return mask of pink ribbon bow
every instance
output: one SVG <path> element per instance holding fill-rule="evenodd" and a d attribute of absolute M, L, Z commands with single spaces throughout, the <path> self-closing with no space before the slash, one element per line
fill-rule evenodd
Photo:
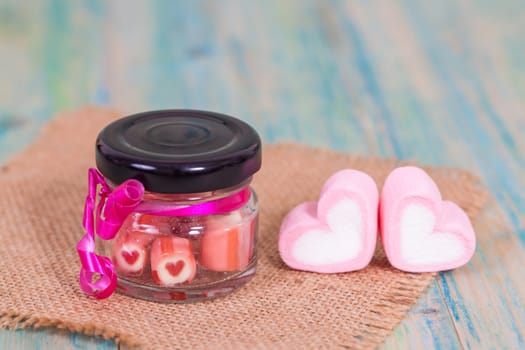
<path fill-rule="evenodd" d="M 91 168 L 88 172 L 88 193 L 85 203 L 83 219 L 83 226 L 86 233 L 77 245 L 77 251 L 82 265 L 79 278 L 80 287 L 86 294 L 100 298 L 105 298 L 112 294 L 116 287 L 117 279 L 113 264 L 109 258 L 95 254 L 95 222 L 94 218 L 97 187 L 101 186 L 99 193 L 100 199 L 96 209 L 96 231 L 100 237 L 107 240 L 114 238 L 127 216 L 134 211 L 141 202 L 144 192 L 144 186 L 137 180 L 127 180 L 112 191 L 105 181 L 102 175 L 95 169 Z"/>
<path fill-rule="evenodd" d="M 80 271 L 79 282 L 81 289 L 88 295 L 101 299 L 109 297 L 115 290 L 117 283 L 117 278 L 112 261 L 109 258 L 95 254 L 95 232 L 103 239 L 108 240 L 114 238 L 125 220 L 132 212 L 136 212 L 166 216 L 197 216 L 202 215 L 225 214 L 240 208 L 249 200 L 251 194 L 248 186 L 238 192 L 226 197 L 193 205 L 175 205 L 146 202 L 142 201 L 145 190 L 142 183 L 134 179 L 127 180 L 112 190 L 105 181 L 103 176 L 94 168 L 90 168 L 88 172 L 88 193 L 84 207 L 83 224 L 86 233 L 77 245 L 77 251 L 82 266 Z M 100 199 L 96 207 L 97 186 L 101 187 L 98 194 Z"/>

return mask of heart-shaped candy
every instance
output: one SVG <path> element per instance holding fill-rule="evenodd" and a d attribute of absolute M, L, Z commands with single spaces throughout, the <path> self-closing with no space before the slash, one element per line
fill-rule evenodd
<path fill-rule="evenodd" d="M 381 194 L 380 207 L 380 228 L 384 250 L 391 264 L 398 269 L 410 272 L 428 272 L 449 270 L 463 265 L 469 261 L 475 251 L 475 234 L 469 219 L 464 211 L 454 203 L 449 201 L 443 201 L 439 189 L 430 176 L 420 168 L 408 166 L 395 169 L 387 178 Z"/>
<path fill-rule="evenodd" d="M 112 251 L 113 262 L 119 274 L 128 275 L 140 275 L 143 273 L 148 261 L 148 246 L 153 238 L 153 235 L 137 231 L 133 231 L 127 221 L 115 240 Z"/>
<path fill-rule="evenodd" d="M 176 277 L 180 274 L 183 269 L 185 264 L 184 263 L 182 260 L 180 260 L 175 263 L 171 262 L 166 263 L 165 266 L 166 269 L 171 276 Z"/>
<path fill-rule="evenodd" d="M 113 250 L 113 261 L 118 272 L 123 274 L 132 275 L 140 275 L 144 270 L 148 256 L 147 251 L 145 246 L 136 242 L 137 241 L 127 240 L 129 241 L 120 242 L 115 244 Z"/>
<path fill-rule="evenodd" d="M 306 202 L 292 209 L 282 222 L 279 237 L 279 251 L 282 259 L 289 266 L 295 269 L 324 273 L 333 273 L 353 271 L 363 268 L 370 262 L 374 252 L 377 236 L 377 219 L 378 193 L 376 185 L 372 178 L 363 172 L 352 170 L 342 170 L 331 176 L 323 186 L 318 202 Z"/>
<path fill-rule="evenodd" d="M 131 252 L 126 250 L 123 250 L 120 252 L 123 258 L 126 262 L 128 265 L 132 265 L 138 260 L 140 253 L 136 250 L 132 250 Z"/>
<path fill-rule="evenodd" d="M 152 243 L 151 250 L 151 264 L 152 278 L 158 285 L 171 286 L 190 281 L 194 278 L 197 270 L 190 240 L 184 238 L 168 236 L 160 236 Z"/>

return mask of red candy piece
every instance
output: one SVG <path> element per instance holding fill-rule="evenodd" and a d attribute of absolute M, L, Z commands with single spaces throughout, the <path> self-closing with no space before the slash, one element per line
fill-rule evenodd
<path fill-rule="evenodd" d="M 122 232 L 120 237 L 116 241 L 113 247 L 113 262 L 118 272 L 129 275 L 138 275 L 142 274 L 147 264 L 148 256 L 147 247 L 153 238 L 152 235 L 139 232 L 131 232 Z"/>
<path fill-rule="evenodd" d="M 122 256 L 128 265 L 133 265 L 138 259 L 140 255 L 138 251 L 135 250 L 131 252 L 131 253 L 125 250 L 122 250 L 121 253 Z"/>
<path fill-rule="evenodd" d="M 210 217 L 207 223 L 207 229 L 201 240 L 199 259 L 200 265 L 210 270 L 217 271 L 228 271 L 243 270 L 248 266 L 253 250 L 253 233 L 252 222 L 248 222 L 242 223 L 240 213 L 236 212 L 226 216 Z"/>
<path fill-rule="evenodd" d="M 177 237 L 168 237 L 164 236 L 156 239 L 153 243 L 151 249 L 151 263 L 152 277 L 157 284 L 168 286 L 179 284 L 190 281 L 195 277 L 196 271 L 196 264 L 191 247 L 191 243 L 188 239 Z"/>
<path fill-rule="evenodd" d="M 173 277 L 177 277 L 180 273 L 184 267 L 185 263 L 181 261 L 177 261 L 179 262 L 173 263 L 171 262 L 166 264 L 165 266 L 167 270 Z"/>
<path fill-rule="evenodd" d="M 145 214 L 140 214 L 136 213 L 133 217 L 132 222 L 132 229 L 135 231 L 139 231 L 148 233 L 153 234 L 168 234 L 171 232 L 170 223 L 170 218 L 165 216 L 160 216 Z"/>

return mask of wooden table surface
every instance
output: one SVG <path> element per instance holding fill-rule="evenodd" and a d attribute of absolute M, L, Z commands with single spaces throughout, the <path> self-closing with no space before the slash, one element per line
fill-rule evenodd
<path fill-rule="evenodd" d="M 501 208 L 498 219 L 505 228 L 484 232 L 474 260 L 466 267 L 440 275 L 381 348 L 386 349 L 525 349 L 525 314 L 525 1 L 498 1 L 282 1 L 31 1 L 1 0 L 0 7 L 0 161 L 4 162 L 15 152 L 28 144 L 53 114 L 88 104 L 107 105 L 128 112 L 165 108 L 195 108 L 219 111 L 241 117 L 256 127 L 266 142 L 293 140 L 359 154 L 395 157 L 431 164 L 462 167 L 478 174 Z M 0 330 L 0 348 L 41 349 L 116 349 L 112 342 L 55 330 Z M 1 271 L 2 278 L 13 272 Z"/>

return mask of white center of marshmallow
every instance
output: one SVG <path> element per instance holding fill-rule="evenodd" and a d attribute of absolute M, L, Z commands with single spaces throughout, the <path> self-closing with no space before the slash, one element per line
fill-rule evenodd
<path fill-rule="evenodd" d="M 325 265 L 341 263 L 355 258 L 362 249 L 363 244 L 362 233 L 361 211 L 357 203 L 352 200 L 341 200 L 331 208 L 327 216 L 327 222 L 331 231 L 325 231 L 321 229 L 314 229 L 306 232 L 298 238 L 293 247 L 292 252 L 293 256 L 298 260 L 306 264 L 317 265 Z"/>
<path fill-rule="evenodd" d="M 405 207 L 402 212 L 400 241 L 401 245 L 401 254 L 406 261 L 415 264 L 438 264 L 453 261 L 461 257 L 465 250 L 464 243 L 456 234 L 445 232 L 433 232 L 436 222 L 436 217 L 427 207 L 416 204 L 410 204 Z"/>

